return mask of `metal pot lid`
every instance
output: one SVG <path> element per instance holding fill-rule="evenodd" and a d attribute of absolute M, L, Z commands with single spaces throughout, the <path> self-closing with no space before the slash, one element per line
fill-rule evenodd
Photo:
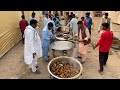
<path fill-rule="evenodd" d="M 67 41 L 57 41 L 55 42 L 51 45 L 52 50 L 53 49 L 56 50 L 68 50 L 73 48 L 74 46 L 75 45 L 71 42 Z"/>

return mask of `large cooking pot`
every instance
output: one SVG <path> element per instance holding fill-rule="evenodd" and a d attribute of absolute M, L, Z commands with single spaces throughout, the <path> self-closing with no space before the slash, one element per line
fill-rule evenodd
<path fill-rule="evenodd" d="M 113 38 L 113 43 L 111 47 L 115 49 L 120 50 L 120 40 L 118 38 L 114 37 Z"/>
<path fill-rule="evenodd" d="M 53 56 L 54 54 L 54 57 L 62 56 L 66 55 L 67 56 L 71 56 L 73 51 L 74 45 L 72 42 L 66 41 L 58 41 L 54 42 L 51 46 L 51 47 L 54 51 Z"/>
<path fill-rule="evenodd" d="M 83 69 L 82 65 L 79 61 L 74 58 L 65 56 L 59 56 L 61 57 L 57 57 L 53 59 L 49 62 L 47 67 L 48 69 L 49 74 L 54 78 L 57 79 L 79 79 L 83 71 Z M 80 68 L 80 72 L 76 75 L 72 77 L 68 78 L 62 78 L 57 76 L 52 73 L 50 69 L 53 64 L 58 61 L 60 61 L 61 60 L 65 60 L 70 63 L 79 67 Z"/>

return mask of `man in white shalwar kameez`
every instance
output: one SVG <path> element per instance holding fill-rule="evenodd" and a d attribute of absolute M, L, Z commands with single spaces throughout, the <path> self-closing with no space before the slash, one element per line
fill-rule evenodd
<path fill-rule="evenodd" d="M 29 18 L 28 23 L 30 26 L 30 22 L 32 19 L 37 20 L 35 16 L 36 14 L 33 12 L 31 16 Z M 37 31 L 40 37 L 40 32 L 39 23 L 36 28 Z"/>
<path fill-rule="evenodd" d="M 70 27 L 71 33 L 73 37 L 78 33 L 78 25 L 77 24 L 78 20 L 73 13 L 73 17 L 71 21 L 70 22 Z"/>
<path fill-rule="evenodd" d="M 24 34 L 25 32 L 25 38 L 24 53 L 24 59 L 26 64 L 30 66 L 28 67 L 31 68 L 32 72 L 33 72 L 37 74 L 41 73 L 39 71 L 38 69 L 37 71 L 38 66 L 37 65 L 38 61 L 37 63 L 37 58 L 43 57 L 42 56 L 42 49 L 41 40 L 35 28 L 37 27 L 37 21 L 33 19 L 33 20 L 30 21 L 30 25 L 26 27 Z"/>
<path fill-rule="evenodd" d="M 47 24 L 49 20 L 50 21 L 49 15 L 47 13 L 44 18 L 44 28 Z"/>

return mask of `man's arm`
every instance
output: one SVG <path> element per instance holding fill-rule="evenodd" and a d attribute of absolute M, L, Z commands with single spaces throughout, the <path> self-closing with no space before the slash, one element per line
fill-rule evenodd
<path fill-rule="evenodd" d="M 34 46 L 34 32 L 30 32 L 28 33 L 29 39 L 29 46 L 31 50 L 30 50 L 33 55 L 33 59 L 34 58 L 36 54 Z"/>
<path fill-rule="evenodd" d="M 42 38 L 46 40 L 50 40 L 50 36 L 49 38 L 47 34 L 48 32 L 47 31 L 43 31 L 42 36 Z"/>
<path fill-rule="evenodd" d="M 102 17 L 98 28 L 98 32 L 102 31 L 101 30 L 102 19 Z"/>
<path fill-rule="evenodd" d="M 112 31 L 112 23 L 110 18 L 110 31 Z"/>
<path fill-rule="evenodd" d="M 86 28 L 85 32 L 87 37 L 83 40 L 87 40 L 87 42 L 90 37 L 90 34 L 88 28 Z"/>
<path fill-rule="evenodd" d="M 93 48 L 94 49 L 99 46 L 103 43 L 103 38 L 104 40 L 103 36 L 104 38 L 104 34 L 103 32 L 97 44 L 94 45 Z"/>

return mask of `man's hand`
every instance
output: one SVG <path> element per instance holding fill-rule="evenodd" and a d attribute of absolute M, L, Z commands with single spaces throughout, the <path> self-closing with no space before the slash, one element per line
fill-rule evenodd
<path fill-rule="evenodd" d="M 100 30 L 98 30 L 98 33 L 100 33 Z"/>
<path fill-rule="evenodd" d="M 33 58 L 35 58 L 36 53 L 33 53 Z"/>
<path fill-rule="evenodd" d="M 99 45 L 95 44 L 93 45 L 93 49 L 94 49 Z"/>
<path fill-rule="evenodd" d="M 93 49 L 95 49 L 95 45 L 93 43 Z"/>

